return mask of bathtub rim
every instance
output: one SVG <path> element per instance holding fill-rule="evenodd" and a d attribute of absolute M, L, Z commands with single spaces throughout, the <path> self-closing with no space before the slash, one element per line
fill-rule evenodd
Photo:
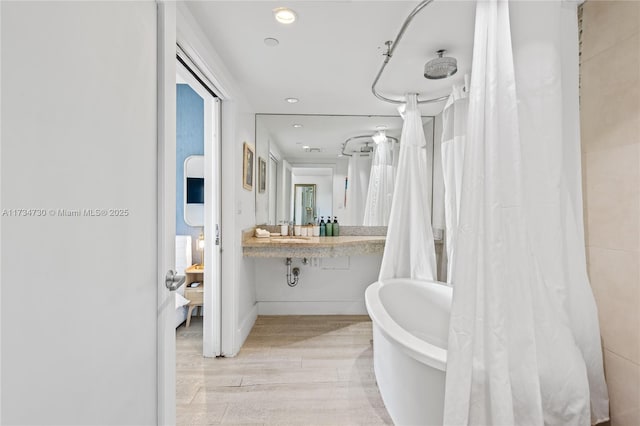
<path fill-rule="evenodd" d="M 387 339 L 397 344 L 402 351 L 409 356 L 422 363 L 442 371 L 446 371 L 447 354 L 447 350 L 427 342 L 415 336 L 400 326 L 388 313 L 384 307 L 379 296 L 379 290 L 384 285 L 392 285 L 395 283 L 408 283 L 412 285 L 419 283 L 426 283 L 430 285 L 441 285 L 448 286 L 444 283 L 429 281 L 397 278 L 381 281 L 377 281 L 369 285 L 365 292 L 365 303 L 368 313 L 374 324 Z"/>

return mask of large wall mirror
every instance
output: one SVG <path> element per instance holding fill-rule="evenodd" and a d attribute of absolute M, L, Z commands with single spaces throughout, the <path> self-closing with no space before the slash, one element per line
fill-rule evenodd
<path fill-rule="evenodd" d="M 261 225 L 273 225 L 292 222 L 304 224 L 309 221 L 336 217 L 342 225 L 365 226 L 365 211 L 372 206 L 371 200 L 390 200 L 391 194 L 385 193 L 367 200 L 373 181 L 380 181 L 381 170 L 392 170 L 396 163 L 403 120 L 399 116 L 289 115 L 256 114 L 256 156 L 266 160 L 268 181 L 264 192 L 256 191 L 256 224 Z M 439 140 L 436 117 L 424 116 L 423 123 L 427 144 L 425 154 L 430 170 L 428 181 L 423 183 L 428 186 L 434 228 L 443 229 L 439 217 L 443 204 L 439 144 L 434 144 L 434 137 Z M 296 204 L 302 200 L 302 190 L 313 186 L 313 202 L 312 213 L 297 214 Z M 374 151 L 382 136 L 391 153 L 380 164 L 374 164 Z M 366 224 L 384 227 L 384 212 Z"/>

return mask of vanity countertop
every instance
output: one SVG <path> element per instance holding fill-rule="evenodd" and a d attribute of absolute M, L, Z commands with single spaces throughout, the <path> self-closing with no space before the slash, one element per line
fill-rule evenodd
<path fill-rule="evenodd" d="M 259 238 L 245 234 L 243 241 L 243 255 L 251 257 L 264 257 L 277 258 L 290 257 L 295 258 L 330 257 L 375 254 L 383 253 L 386 236 L 348 236 L 326 237 L 279 237 Z"/>

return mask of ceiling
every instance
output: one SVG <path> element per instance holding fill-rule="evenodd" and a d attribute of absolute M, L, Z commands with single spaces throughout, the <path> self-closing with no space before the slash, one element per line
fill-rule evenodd
<path fill-rule="evenodd" d="M 259 113 L 304 114 L 397 115 L 396 106 L 376 99 L 371 92 L 371 85 L 383 60 L 384 42 L 395 38 L 404 20 L 419 1 L 237 1 L 188 1 L 187 6 L 230 72 L 235 78 L 254 110 Z M 429 97 L 448 95 L 452 84 L 462 84 L 465 73 L 470 73 L 475 11 L 475 2 L 436 0 L 416 16 L 405 34 L 377 87 L 382 94 L 399 96 L 407 92 L 418 92 Z M 442 80 L 427 80 L 422 75 L 425 62 L 433 58 L 437 49 L 447 49 L 447 55 L 458 59 L 458 73 L 452 77 Z M 294 24 L 284 25 L 275 21 L 272 10 L 282 6 L 291 8 L 298 14 Z M 434 115 L 442 110 L 443 103 L 421 105 L 422 115 Z M 279 39 L 279 46 L 267 47 L 263 40 L 268 37 Z M 283 100 L 288 97 L 300 98 L 300 102 L 291 105 Z"/>

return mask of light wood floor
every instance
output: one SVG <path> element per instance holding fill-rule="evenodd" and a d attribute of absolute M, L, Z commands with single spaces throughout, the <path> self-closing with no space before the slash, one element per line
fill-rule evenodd
<path fill-rule="evenodd" d="M 183 425 L 225 424 L 300 425 L 375 425 L 392 424 L 378 392 L 373 371 L 371 336 L 371 323 L 368 316 L 260 316 L 245 344 L 236 358 L 202 358 L 202 321 L 195 318 L 188 329 L 181 325 L 177 331 L 177 424 Z"/>

